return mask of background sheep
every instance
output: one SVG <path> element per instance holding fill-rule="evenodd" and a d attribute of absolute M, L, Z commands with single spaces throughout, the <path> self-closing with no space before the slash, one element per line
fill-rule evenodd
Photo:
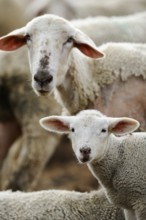
<path fill-rule="evenodd" d="M 81 18 L 85 18 L 91 16 L 97 16 L 101 15 L 108 16 L 117 15 L 117 16 L 121 15 L 125 15 L 129 14 L 146 10 L 146 2 L 143 0 L 112 0 L 105 0 L 101 1 L 93 0 L 79 0 L 75 2 L 71 0 L 59 0 L 61 1 L 53 0 L 42 0 L 41 2 L 38 0 L 33 0 L 23 8 L 25 8 L 25 13 L 26 18 L 32 19 L 32 18 L 46 13 L 50 13 L 58 15 L 63 17 L 67 19 Z"/>
<path fill-rule="evenodd" d="M 48 110 L 52 115 L 55 111 L 57 115 L 61 112 L 61 108 L 59 106 L 52 97 L 47 98 L 47 97 L 40 98 L 35 96 L 32 91 L 30 84 L 30 75 L 28 66 L 27 51 L 23 49 L 24 50 L 20 50 L 15 54 L 7 54 L 1 53 L 0 56 L 0 96 L 2 101 L 0 103 L 0 117 L 3 125 L 5 126 L 5 122 L 8 127 L 6 130 L 7 134 L 4 135 L 7 137 L 6 143 L 3 135 L 1 138 L 1 146 L 0 150 L 1 160 L 1 188 L 3 189 L 7 188 L 29 190 L 35 186 L 36 182 L 48 160 L 51 156 L 55 149 L 60 138 L 53 135 L 48 136 L 39 126 L 38 121 L 42 116 L 46 116 Z M 30 118 L 32 121 L 30 124 Z M 5 152 L 2 152 L 4 148 Z"/>
<path fill-rule="evenodd" d="M 126 0 L 128 1 L 122 0 L 105 0 L 101 1 L 91 0 L 79 0 L 78 2 L 74 2 L 70 0 L 69 1 L 70 3 L 75 12 L 75 17 L 78 18 L 82 18 L 90 16 L 104 15 L 108 16 L 117 15 L 117 16 L 130 14 L 131 13 L 143 11 L 146 9 L 146 2 L 143 0 Z"/>
<path fill-rule="evenodd" d="M 48 130 L 60 133 L 66 133 L 70 135 L 73 149 L 79 162 L 87 164 L 90 170 L 104 189 L 109 201 L 125 209 L 125 216 L 127 220 L 146 220 L 146 189 L 145 185 L 146 181 L 146 167 L 145 163 L 146 157 L 146 132 L 134 133 L 130 133 L 138 128 L 139 122 L 133 119 L 127 118 L 115 118 L 107 117 L 94 110 L 81 111 L 77 116 L 54 116 L 42 119 L 40 122 L 43 127 Z"/>
<path fill-rule="evenodd" d="M 107 42 L 123 42 L 146 43 L 145 35 L 146 33 L 146 29 L 145 25 L 146 21 L 146 12 L 140 12 L 142 13 L 137 13 L 125 16 L 117 16 L 109 17 L 103 16 L 91 17 L 84 19 L 80 19 L 72 20 L 71 23 L 73 25 L 77 28 L 78 28 L 84 32 L 93 40 L 96 45 L 100 45 Z"/>
<path fill-rule="evenodd" d="M 0 218 L 7 220 L 12 219 L 19 220 L 17 219 L 26 220 L 33 220 L 35 217 L 39 220 L 75 220 L 73 219 L 80 220 L 95 220 L 100 219 L 109 220 L 124 220 L 124 218 L 122 210 L 116 207 L 109 203 L 104 194 L 102 190 L 98 191 L 94 191 L 89 193 L 81 193 L 73 191 L 56 190 L 32 192 L 29 193 L 15 192 L 8 191 L 0 192 Z"/>

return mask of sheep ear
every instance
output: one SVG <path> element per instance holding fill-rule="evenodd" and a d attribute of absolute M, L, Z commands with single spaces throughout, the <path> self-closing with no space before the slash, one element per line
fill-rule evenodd
<path fill-rule="evenodd" d="M 123 117 L 121 118 L 111 118 L 109 125 L 109 132 L 114 133 L 116 135 L 122 135 L 130 133 L 134 131 L 138 128 L 140 124 L 137 120 L 130 118 Z"/>
<path fill-rule="evenodd" d="M 46 117 L 39 120 L 41 121 L 39 121 L 41 126 L 46 130 L 57 133 L 69 133 L 70 131 L 70 116 L 49 116 L 51 117 Z"/>
<path fill-rule="evenodd" d="M 77 31 L 74 37 L 73 36 L 74 40 L 74 47 L 78 48 L 82 53 L 91 58 L 100 58 L 104 56 L 104 54 L 98 50 L 97 49 L 96 45 L 93 42 L 89 37 L 82 32 L 81 31 Z"/>
<path fill-rule="evenodd" d="M 25 29 L 23 28 L 19 28 L 21 29 L 18 29 L 12 32 L 7 35 L 0 38 L 0 50 L 7 51 L 13 51 L 25 45 L 26 43 L 25 31 L 24 31 Z"/>

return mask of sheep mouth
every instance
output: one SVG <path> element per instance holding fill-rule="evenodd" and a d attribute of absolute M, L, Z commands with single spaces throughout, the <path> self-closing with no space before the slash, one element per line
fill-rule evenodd
<path fill-rule="evenodd" d="M 81 158 L 79 158 L 79 161 L 82 163 L 88 163 L 90 160 L 90 156 L 86 155 L 88 156 L 85 156 Z"/>
<path fill-rule="evenodd" d="M 47 96 L 51 93 L 49 91 L 43 90 L 38 90 L 37 93 L 41 96 Z"/>

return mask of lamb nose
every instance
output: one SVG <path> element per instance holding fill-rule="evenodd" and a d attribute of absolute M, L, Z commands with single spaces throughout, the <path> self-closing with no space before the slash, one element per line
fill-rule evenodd
<path fill-rule="evenodd" d="M 84 147 L 80 149 L 80 153 L 85 154 L 83 155 L 87 155 L 91 153 L 91 149 L 89 148 L 84 148 Z"/>
<path fill-rule="evenodd" d="M 36 74 L 34 77 L 34 79 L 36 82 L 42 86 L 46 84 L 51 82 L 53 80 L 53 76 L 51 75 L 47 75 L 49 76 L 42 77 Z"/>

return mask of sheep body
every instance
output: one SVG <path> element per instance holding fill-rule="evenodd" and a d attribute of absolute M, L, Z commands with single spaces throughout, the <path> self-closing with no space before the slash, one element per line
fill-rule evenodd
<path fill-rule="evenodd" d="M 103 52 L 106 55 L 105 58 L 94 61 L 94 60 L 87 59 L 81 56 L 78 51 L 74 51 L 71 58 L 71 62 L 68 69 L 66 77 L 60 86 L 57 87 L 55 91 L 56 99 L 69 110 L 72 115 L 82 109 L 87 108 L 87 106 L 95 101 L 97 97 L 100 97 L 101 93 L 105 90 L 111 86 L 110 90 L 112 91 L 112 95 L 109 97 L 104 97 L 107 105 L 109 104 L 108 101 L 113 96 L 113 92 L 118 92 L 118 88 L 120 84 L 126 84 L 126 82 L 132 80 L 133 75 L 135 79 L 138 83 L 138 80 L 142 81 L 141 86 L 145 86 L 145 82 L 146 74 L 145 76 L 146 67 L 145 63 L 146 55 L 145 51 L 146 45 L 141 44 L 121 43 L 108 43 L 98 47 L 98 50 Z M 129 93 L 133 93 L 134 97 L 134 91 L 129 91 Z M 128 93 L 127 95 L 125 91 L 126 97 L 128 99 Z M 71 92 L 69 93 L 70 88 L 72 88 Z M 137 90 L 137 92 L 141 92 L 141 90 Z M 116 88 L 115 85 L 116 83 L 118 83 Z M 119 78 L 120 82 L 117 82 Z M 108 113 L 109 108 L 107 108 Z M 101 105 L 99 102 L 99 106 Z"/>
<path fill-rule="evenodd" d="M 83 19 L 79 19 L 73 20 L 71 21 L 72 25 L 73 25 L 78 28 L 84 32 L 94 41 L 96 45 L 100 45 L 107 42 L 127 42 L 142 43 L 146 43 L 145 37 L 146 29 L 145 25 L 146 19 L 146 15 L 145 11 L 140 13 L 135 13 L 130 15 L 124 16 L 116 16 L 108 17 L 104 16 L 90 17 Z"/>
<path fill-rule="evenodd" d="M 90 16 L 94 16 L 101 15 L 108 16 L 117 15 L 117 16 L 121 15 L 125 15 L 136 12 L 140 11 L 144 11 L 146 6 L 145 2 L 143 0 L 137 1 L 139 0 L 133 0 L 135 1 L 130 0 L 126 1 L 118 0 L 116 2 L 113 0 L 109 0 L 99 1 L 101 2 L 94 0 L 87 0 L 85 1 L 81 0 L 77 2 L 73 2 L 70 0 L 69 1 L 70 3 L 75 12 L 75 17 L 80 18 L 84 18 Z"/>
<path fill-rule="evenodd" d="M 43 127 L 51 131 L 60 132 L 69 134 L 72 144 L 73 149 L 78 160 L 82 163 L 87 163 L 90 170 L 104 189 L 109 201 L 125 209 L 126 219 L 131 220 L 135 219 L 140 220 L 146 219 L 146 189 L 145 185 L 146 181 L 146 167 L 145 163 L 146 157 L 146 132 L 140 132 L 130 133 L 138 128 L 139 124 L 136 120 L 128 118 L 113 118 L 103 115 L 99 115 L 99 113 L 94 110 L 85 110 L 74 116 L 54 116 L 42 119 L 40 122 Z M 132 214 L 132 218 L 128 217 Z"/>
<path fill-rule="evenodd" d="M 145 124 L 145 114 L 146 108 L 143 94 L 146 92 L 145 88 L 146 68 L 145 62 L 146 56 L 145 49 L 146 51 L 146 45 L 141 44 L 121 43 L 108 43 L 98 47 L 99 51 L 101 51 L 105 54 L 105 58 L 97 60 L 92 60 L 81 57 L 83 56 L 77 51 L 72 52 L 71 62 L 68 68 L 67 74 L 62 84 L 55 88 L 55 96 L 58 102 L 68 110 L 70 114 L 74 114 L 81 110 L 93 107 L 98 109 L 102 111 L 108 115 L 118 116 L 123 115 L 131 116 L 135 118 L 141 122 L 141 130 L 146 129 Z M 138 89 L 135 91 L 135 87 Z M 78 60 L 75 58 L 78 57 Z M 131 106 L 130 108 L 127 106 Z"/>
<path fill-rule="evenodd" d="M 70 0 L 61 0 L 60 2 L 53 0 L 43 0 L 40 4 L 40 0 L 35 0 L 30 3 L 26 9 L 26 17 L 32 18 L 38 16 L 36 15 L 41 15 L 46 13 L 50 14 L 50 13 L 58 15 L 63 17 L 67 19 L 81 18 L 85 18 L 91 16 L 96 16 L 98 15 L 107 16 L 118 15 L 116 16 L 122 15 L 126 15 L 132 13 L 143 11 L 146 9 L 146 4 L 144 0 L 126 0 L 128 1 L 121 0 L 117 0 L 116 2 L 113 0 L 105 0 L 101 2 L 94 0 L 83 0 L 85 1 L 79 0 L 78 2 L 74 2 Z"/>
<path fill-rule="evenodd" d="M 7 220 L 12 219 L 19 220 L 17 219 L 28 220 L 38 219 L 41 220 L 72 220 L 76 219 L 79 220 L 86 219 L 90 220 L 98 219 L 103 220 L 101 219 L 107 220 L 111 219 L 112 220 L 124 220 L 123 211 L 109 203 L 102 191 L 95 191 L 88 193 L 82 193 L 73 191 L 59 190 L 48 190 L 42 191 L 26 193 L 20 192 L 15 192 L 8 191 L 0 192 L 0 218 Z"/>

